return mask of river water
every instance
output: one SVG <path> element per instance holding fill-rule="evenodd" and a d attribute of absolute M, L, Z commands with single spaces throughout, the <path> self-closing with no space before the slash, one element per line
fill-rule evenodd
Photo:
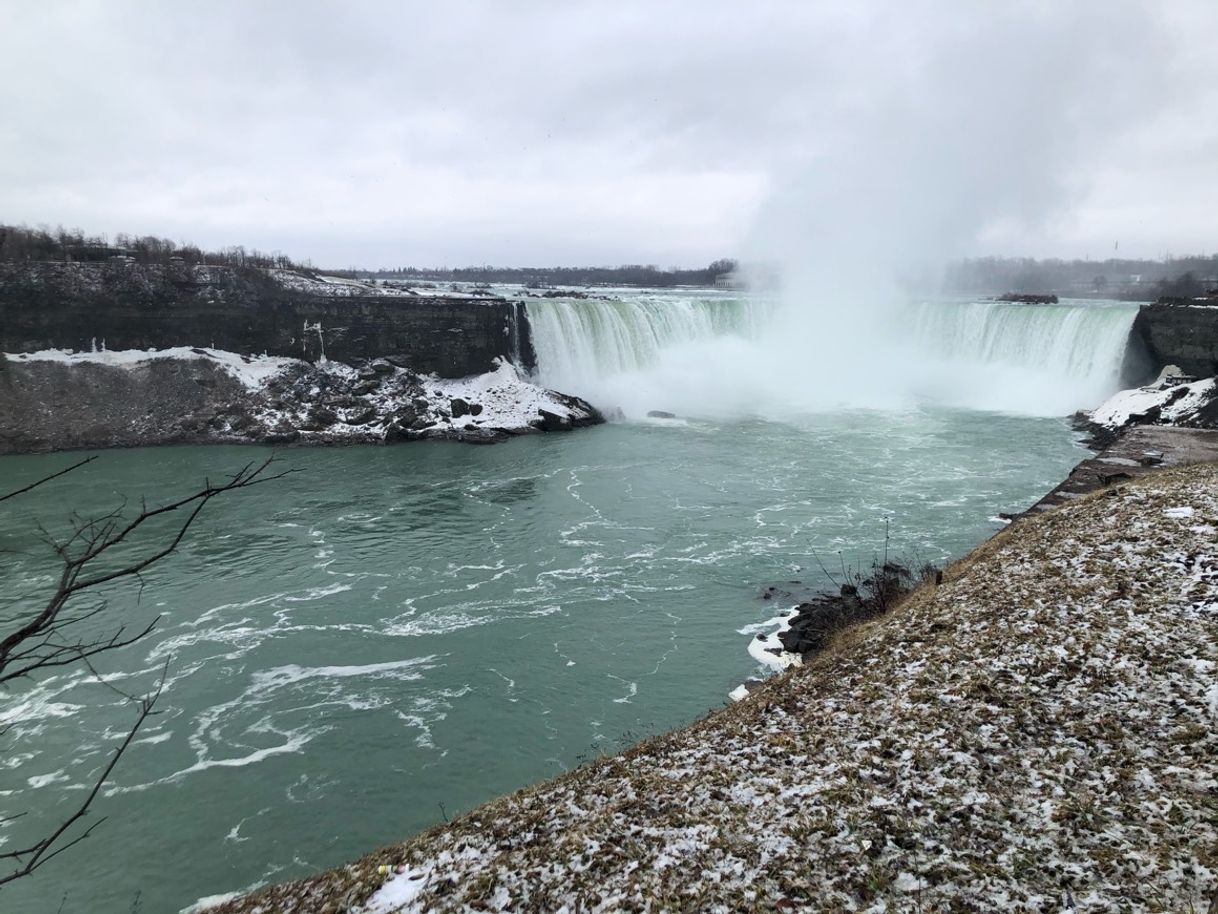
<path fill-rule="evenodd" d="M 0 911 L 175 912 L 206 896 L 304 876 L 420 830 L 486 800 L 698 717 L 725 703 L 730 690 L 756 671 L 747 641 L 777 610 L 760 596 L 768 586 L 824 585 L 820 565 L 865 564 L 881 551 L 933 561 L 960 554 L 998 528 L 997 512 L 1027 507 L 1083 456 L 1066 418 L 939 403 L 923 397 L 894 408 L 781 409 L 673 420 L 636 418 L 570 434 L 524 437 L 492 448 L 445 444 L 283 451 L 279 465 L 296 471 L 281 480 L 224 497 L 209 508 L 181 550 L 135 585 L 111 589 L 107 616 L 135 624 L 162 617 L 147 639 L 99 659 L 105 683 L 75 672 L 15 685 L 0 701 L 14 755 L 0 761 L 0 815 L 30 814 L 0 829 L 1 847 L 13 848 L 77 804 L 134 717 L 117 690 L 141 694 L 166 676 L 161 702 L 95 806 L 107 819 L 88 840 L 0 893 Z M 48 592 L 55 566 L 36 525 L 62 533 L 69 508 L 88 516 L 114 507 L 122 497 L 162 500 L 263 456 L 259 448 L 187 447 L 114 452 L 6 506 L 0 537 L 6 564 L 0 617 Z M 0 458 L 5 490 L 71 463 L 62 455 Z M 586 385 L 647 369 L 687 339 L 660 339 L 651 360 L 601 369 Z M 1066 374 L 1085 387 L 1096 369 L 1075 365 Z M 720 324 L 706 338 L 749 334 Z M 698 307 L 674 296 L 673 308 Z"/>

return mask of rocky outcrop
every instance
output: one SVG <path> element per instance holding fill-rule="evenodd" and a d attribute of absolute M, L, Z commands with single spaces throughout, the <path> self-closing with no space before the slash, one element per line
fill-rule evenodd
<path fill-rule="evenodd" d="M 1161 468 L 1183 466 L 1218 461 L 1218 430 L 1157 425 L 1143 425 L 1126 429 L 1095 455 L 1077 464 L 1065 480 L 1025 511 L 1007 516 L 1011 520 L 1044 512 L 1070 502 L 1092 492 L 1156 472 Z"/>
<path fill-rule="evenodd" d="M 459 295 L 312 277 L 287 271 L 205 266 L 42 262 L 0 264 L 0 351 L 27 352 L 51 349 L 86 351 L 97 346 L 117 350 L 194 346 L 314 360 L 324 357 L 349 363 L 394 354 L 416 371 L 454 378 L 489 372 L 500 358 L 530 370 L 536 366 L 523 304 L 483 295 Z"/>
<path fill-rule="evenodd" d="M 1129 384 L 1143 383 L 1169 365 L 1179 366 L 1183 373 L 1199 378 L 1218 375 L 1218 305 L 1198 301 L 1178 304 L 1165 302 L 1143 305 L 1132 326 L 1124 374 Z"/>
<path fill-rule="evenodd" d="M 604 421 L 587 402 L 533 385 L 509 363 L 500 362 L 493 372 L 458 380 L 446 380 L 380 359 L 356 367 L 328 361 L 323 363 L 272 357 L 250 358 L 214 350 L 180 348 L 158 353 L 41 354 L 0 357 L 0 453 L 191 443 L 255 443 L 279 445 L 386 443 L 433 438 L 492 444 L 516 435 L 572 429 Z"/>
<path fill-rule="evenodd" d="M 1087 434 L 1087 445 L 1096 449 L 1107 447 L 1127 428 L 1150 425 L 1200 429 L 1218 429 L 1218 378 L 1192 378 L 1175 365 L 1164 367 L 1156 380 L 1145 386 L 1119 391 L 1094 410 L 1077 413 L 1074 417 L 1075 428 Z"/>

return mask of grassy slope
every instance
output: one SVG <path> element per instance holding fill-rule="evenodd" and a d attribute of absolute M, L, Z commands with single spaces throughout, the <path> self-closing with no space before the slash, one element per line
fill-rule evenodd
<path fill-rule="evenodd" d="M 378 865 L 403 869 L 389 887 L 414 910 L 610 911 L 627 910 L 752 911 L 1207 911 L 1218 887 L 1218 472 L 1212 464 L 1171 470 L 1081 500 L 1011 527 L 950 568 L 941 588 L 918 591 L 895 613 L 848 633 L 824 657 L 771 681 L 747 700 L 682 730 L 490 804 L 446 825 L 310 880 L 273 888 L 220 909 L 226 912 L 386 911 Z"/>

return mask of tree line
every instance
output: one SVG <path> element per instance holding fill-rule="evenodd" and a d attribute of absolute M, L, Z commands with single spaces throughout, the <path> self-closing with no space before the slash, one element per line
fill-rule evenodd
<path fill-rule="evenodd" d="M 312 270 L 311 262 L 299 263 L 279 252 L 268 253 L 238 245 L 215 251 L 204 250 L 195 245 L 152 236 L 138 236 L 119 233 L 112 239 L 105 235 L 89 236 L 79 229 L 73 229 L 0 225 L 0 262 L 60 261 L 65 262 L 104 262 L 120 259 L 142 264 L 171 264 L 274 268 L 301 270 Z"/>
<path fill-rule="evenodd" d="M 945 273 L 944 286 L 946 291 L 968 293 L 999 293 L 1003 292 L 1077 294 L 1146 300 L 1164 296 L 1195 297 L 1218 285 L 1218 256 L 1199 255 L 1152 260 L 1112 258 L 1104 261 L 991 257 L 968 259 L 949 265 Z"/>
<path fill-rule="evenodd" d="M 353 277 L 410 281 L 519 284 L 527 287 L 542 288 L 553 286 L 636 286 L 658 288 L 688 285 L 697 286 L 714 285 L 717 277 L 736 271 L 737 261 L 724 257 L 714 261 L 705 267 L 689 269 L 676 268 L 663 269 L 655 265 L 632 264 L 610 267 L 516 267 L 473 266 L 461 268 L 428 268 L 404 267 L 371 271 L 349 271 Z"/>
<path fill-rule="evenodd" d="M 82 230 L 0 224 L 0 263 L 18 263 L 38 261 L 82 262 L 104 262 L 120 260 L 142 264 L 176 264 L 290 269 L 310 273 L 321 272 L 310 261 L 298 262 L 279 252 L 268 253 L 238 245 L 216 250 L 205 250 L 196 245 L 148 235 L 86 235 Z M 379 278 L 417 281 L 481 283 L 512 283 L 538 287 L 561 285 L 617 285 L 661 287 L 684 285 L 713 285 L 718 276 L 735 271 L 737 262 L 721 258 L 702 268 L 686 269 L 634 264 L 611 267 L 538 267 L 516 268 L 473 266 L 455 269 L 404 267 L 371 271 L 352 268 L 323 272 L 355 278 Z"/>

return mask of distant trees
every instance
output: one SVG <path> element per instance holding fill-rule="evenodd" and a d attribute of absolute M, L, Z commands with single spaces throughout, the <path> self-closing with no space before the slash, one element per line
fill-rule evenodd
<path fill-rule="evenodd" d="M 527 267 L 513 268 L 482 266 L 448 269 L 407 267 L 372 271 L 349 271 L 347 275 L 355 275 L 418 281 L 478 283 L 508 283 L 543 288 L 556 285 L 576 286 L 613 285 L 664 288 L 683 285 L 696 286 L 711 286 L 719 275 L 734 271 L 737 267 L 736 260 L 724 258 L 714 261 L 705 268 L 691 269 L 672 268 L 662 269 L 654 264 L 629 264 L 613 267 Z"/>
<path fill-rule="evenodd" d="M 73 229 L 0 225 L 0 263 L 48 261 L 71 262 L 103 262 L 117 260 L 142 264 L 290 269 L 312 273 L 318 272 L 310 262 L 299 263 L 279 252 L 267 253 L 239 245 L 208 252 L 195 245 L 152 236 L 115 235 L 112 241 L 105 236 L 87 236 L 79 229 Z M 703 268 L 688 269 L 676 268 L 662 269 L 654 264 L 629 264 L 613 267 L 532 267 L 512 268 L 485 266 L 428 269 L 409 267 L 371 271 L 351 268 L 326 272 L 340 276 L 386 278 L 444 283 L 509 283 L 543 287 L 553 285 L 615 285 L 649 287 L 713 286 L 717 276 L 735 271 L 738 265 L 735 259 L 719 258 Z"/>
<path fill-rule="evenodd" d="M 1218 256 L 1171 257 L 1165 260 L 1109 259 L 1104 261 L 989 257 L 962 260 L 949 265 L 944 275 L 945 291 L 990 294 L 1012 291 L 1028 293 L 1056 293 L 1064 295 L 1096 293 L 1108 296 L 1148 300 L 1163 295 L 1187 297 L 1202 294 L 1207 282 L 1218 276 Z"/>
<path fill-rule="evenodd" d="M 152 236 L 133 236 L 121 233 L 111 242 L 105 235 L 87 236 L 79 229 L 72 229 L 0 225 L 0 262 L 60 261 L 65 262 L 102 262 L 121 257 L 140 264 L 174 264 L 273 268 L 309 270 L 312 265 L 296 263 L 280 252 L 266 253 L 238 245 L 217 251 L 204 251 L 195 245 Z"/>

